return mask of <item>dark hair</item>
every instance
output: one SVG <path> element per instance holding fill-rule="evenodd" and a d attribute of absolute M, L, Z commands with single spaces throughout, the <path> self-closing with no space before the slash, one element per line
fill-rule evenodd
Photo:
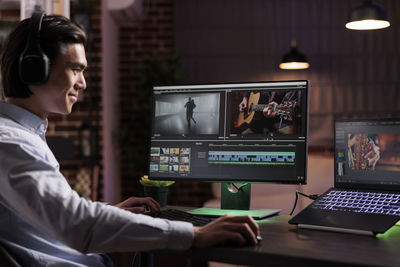
<path fill-rule="evenodd" d="M 32 94 L 27 85 L 20 80 L 19 73 L 19 58 L 25 47 L 27 42 L 30 18 L 28 18 L 18 23 L 8 36 L 4 44 L 1 59 L 1 71 L 4 96 L 6 97 L 27 98 Z M 44 16 L 40 33 L 40 45 L 42 50 L 47 56 L 52 64 L 55 58 L 62 53 L 68 44 L 80 43 L 86 46 L 86 35 L 84 31 L 81 27 L 64 16 L 56 15 Z"/>

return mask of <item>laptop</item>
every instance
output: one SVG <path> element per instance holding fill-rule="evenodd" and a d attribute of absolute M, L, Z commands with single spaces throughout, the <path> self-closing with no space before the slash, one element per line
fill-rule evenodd
<path fill-rule="evenodd" d="M 400 218 L 400 118 L 395 119 L 381 119 L 335 120 L 334 127 L 334 188 L 331 188 L 289 221 L 290 224 L 294 224 L 301 228 L 344 232 L 358 234 L 373 235 L 383 233 L 395 224 Z"/>

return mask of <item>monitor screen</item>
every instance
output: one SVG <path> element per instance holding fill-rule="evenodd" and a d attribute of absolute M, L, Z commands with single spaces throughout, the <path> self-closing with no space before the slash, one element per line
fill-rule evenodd
<path fill-rule="evenodd" d="M 185 180 L 221 182 L 246 182 L 306 184 L 306 176 L 308 113 L 308 81 L 293 81 L 190 85 L 168 86 L 158 86 L 153 88 L 152 128 L 149 173 L 151 179 Z"/>

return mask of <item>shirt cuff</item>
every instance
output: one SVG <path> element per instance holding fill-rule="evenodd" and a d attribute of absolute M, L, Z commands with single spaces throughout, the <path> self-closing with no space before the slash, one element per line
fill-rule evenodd
<path fill-rule="evenodd" d="M 171 225 L 170 226 L 171 232 L 169 236 L 169 238 L 167 242 L 167 248 L 179 250 L 185 250 L 190 248 L 192 244 L 193 241 L 194 231 L 193 225 L 191 223 L 176 221 L 170 221 Z"/>

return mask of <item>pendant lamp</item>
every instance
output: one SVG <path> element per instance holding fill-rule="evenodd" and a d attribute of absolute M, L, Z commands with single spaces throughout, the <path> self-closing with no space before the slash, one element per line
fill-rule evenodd
<path fill-rule="evenodd" d="M 346 24 L 345 27 L 352 30 L 369 30 L 382 29 L 390 26 L 390 22 L 388 20 L 386 11 L 384 7 L 380 5 L 375 3 L 371 0 L 364 0 L 364 4 L 355 8 L 351 11 L 349 20 Z"/>
<path fill-rule="evenodd" d="M 291 44 L 291 48 L 289 52 L 283 56 L 282 62 L 281 62 L 279 66 L 281 69 L 290 70 L 305 69 L 309 68 L 309 64 L 306 59 L 304 55 L 298 51 L 296 41 L 292 40 Z"/>

